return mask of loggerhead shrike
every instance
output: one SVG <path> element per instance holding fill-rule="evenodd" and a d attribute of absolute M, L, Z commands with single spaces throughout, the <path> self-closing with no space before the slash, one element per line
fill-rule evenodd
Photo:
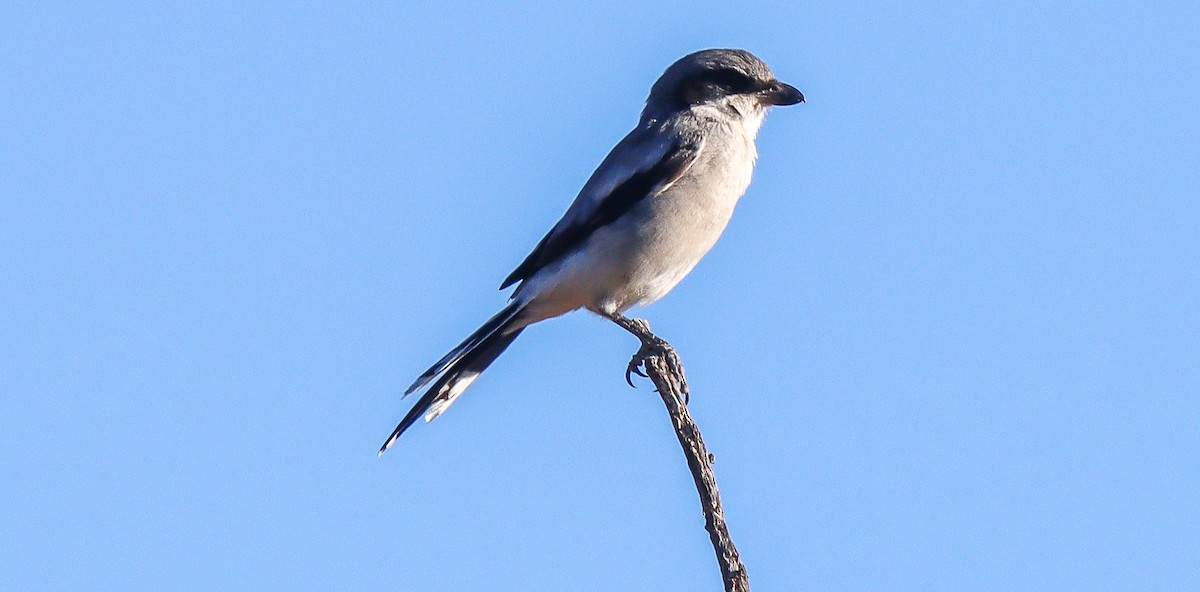
<path fill-rule="evenodd" d="M 620 141 L 595 171 L 561 219 L 501 285 L 501 289 L 518 283 L 509 304 L 421 375 L 406 391 L 406 395 L 437 379 L 400 422 L 378 452 L 382 455 L 422 413 L 427 422 L 441 415 L 518 336 L 528 325 L 583 308 L 615 321 L 626 309 L 658 300 L 684 278 L 717 241 L 749 183 L 757 155 L 755 139 L 768 107 L 803 103 L 804 97 L 798 89 L 777 80 L 764 62 L 745 50 L 709 49 L 687 55 L 670 66 L 653 85 L 636 128 Z"/>

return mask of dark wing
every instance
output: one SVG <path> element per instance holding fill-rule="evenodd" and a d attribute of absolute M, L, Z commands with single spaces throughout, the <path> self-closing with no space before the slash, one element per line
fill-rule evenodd
<path fill-rule="evenodd" d="M 548 264 L 570 252 L 586 240 L 597 230 L 616 220 L 642 201 L 663 191 L 680 178 L 693 163 L 702 143 L 699 139 L 678 136 L 665 131 L 665 125 L 656 128 L 640 127 L 632 132 L 615 147 L 593 174 L 565 214 L 528 256 L 503 282 L 500 289 L 529 278 Z"/>

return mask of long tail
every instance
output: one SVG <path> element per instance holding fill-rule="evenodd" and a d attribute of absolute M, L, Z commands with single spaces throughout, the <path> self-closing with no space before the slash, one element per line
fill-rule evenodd
<path fill-rule="evenodd" d="M 439 374 L 460 360 L 483 341 L 498 331 L 504 326 L 511 323 L 521 310 L 523 304 L 515 301 L 507 306 L 487 321 L 478 329 L 423 373 L 405 392 L 405 397 L 423 386 Z"/>
<path fill-rule="evenodd" d="M 441 415 L 478 377 L 500 354 L 504 352 L 525 328 L 511 328 L 517 324 L 523 303 L 513 302 L 485 323 L 458 346 L 422 374 L 407 391 L 406 395 L 420 388 L 437 376 L 441 375 L 405 415 L 379 450 L 381 456 L 423 413 L 427 422 Z"/>

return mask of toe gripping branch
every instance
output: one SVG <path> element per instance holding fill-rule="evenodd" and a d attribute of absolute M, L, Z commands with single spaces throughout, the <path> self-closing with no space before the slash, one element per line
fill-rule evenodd
<path fill-rule="evenodd" d="M 665 372 L 659 374 L 670 377 L 678 382 L 674 389 L 683 394 L 684 405 L 690 402 L 690 393 L 684 376 L 682 364 L 677 353 L 669 343 L 651 332 L 649 325 L 644 319 L 632 319 L 615 313 L 607 317 L 640 340 L 641 345 L 638 351 L 632 356 L 625 373 L 626 382 L 632 387 L 636 388 L 632 378 L 634 374 L 646 378 L 651 377 L 642 370 L 652 364 L 661 364 Z"/>

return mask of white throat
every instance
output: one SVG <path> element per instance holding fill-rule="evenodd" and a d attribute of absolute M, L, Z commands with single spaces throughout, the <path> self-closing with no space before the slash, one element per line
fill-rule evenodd
<path fill-rule="evenodd" d="M 739 119 L 744 133 L 752 142 L 755 138 L 765 118 L 766 108 L 754 98 L 743 96 L 733 96 L 726 99 L 727 105 L 740 115 Z"/>

